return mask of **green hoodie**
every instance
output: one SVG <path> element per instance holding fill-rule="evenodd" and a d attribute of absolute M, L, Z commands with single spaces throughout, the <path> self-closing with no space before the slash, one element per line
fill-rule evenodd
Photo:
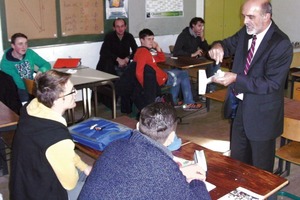
<path fill-rule="evenodd" d="M 19 60 L 15 59 L 11 56 L 12 48 L 6 50 L 2 58 L 0 65 L 0 70 L 1 70 L 11 76 L 19 89 L 26 89 L 25 85 L 22 79 L 24 78 L 33 79 L 34 67 L 35 65 L 39 68 L 38 71 L 43 72 L 47 71 L 52 68 L 51 67 L 50 63 L 45 60 L 32 50 L 31 49 L 27 49 L 26 53 L 23 59 Z"/>

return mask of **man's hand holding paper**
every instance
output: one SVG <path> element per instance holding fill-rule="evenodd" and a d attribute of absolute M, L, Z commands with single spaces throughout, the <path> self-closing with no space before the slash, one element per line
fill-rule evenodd
<path fill-rule="evenodd" d="M 225 74 L 222 76 L 213 76 L 212 78 L 212 82 L 214 82 L 222 85 L 227 86 L 236 81 L 237 74 L 230 72 L 222 72 Z"/>

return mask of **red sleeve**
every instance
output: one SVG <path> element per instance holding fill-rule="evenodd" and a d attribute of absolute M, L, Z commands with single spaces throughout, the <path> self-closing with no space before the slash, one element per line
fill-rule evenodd
<path fill-rule="evenodd" d="M 156 76 L 158 85 L 160 85 L 164 84 L 167 79 L 167 75 L 166 72 L 165 72 L 157 66 L 156 62 L 159 60 L 158 62 L 162 62 L 165 60 L 165 56 L 163 52 L 158 52 L 157 56 L 152 56 L 150 52 L 147 48 L 138 48 L 134 56 L 134 58 L 133 60 L 137 63 L 136 68 L 136 75 L 137 79 L 142 86 L 144 86 L 144 68 L 146 64 L 152 67 L 156 72 Z"/>
<path fill-rule="evenodd" d="M 133 60 L 137 63 L 136 68 L 136 75 L 137 79 L 142 86 L 143 86 L 144 82 L 144 67 L 146 64 L 151 65 L 152 61 L 152 56 L 148 49 L 144 48 L 138 48 L 134 56 L 134 58 Z"/>
<path fill-rule="evenodd" d="M 161 51 L 162 52 L 157 52 L 157 54 L 158 55 L 154 56 L 155 62 L 164 62 L 165 60 L 165 54 Z"/>

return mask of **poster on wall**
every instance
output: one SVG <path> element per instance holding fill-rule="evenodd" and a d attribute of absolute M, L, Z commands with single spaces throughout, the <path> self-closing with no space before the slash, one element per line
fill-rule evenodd
<path fill-rule="evenodd" d="M 128 18 L 128 0 L 106 0 L 106 19 L 126 18 Z"/>
<path fill-rule="evenodd" d="M 178 17 L 183 17 L 184 15 L 183 8 L 183 0 L 146 0 L 146 5 L 145 3 L 146 9 L 146 19 L 149 18 L 159 18 Z"/>

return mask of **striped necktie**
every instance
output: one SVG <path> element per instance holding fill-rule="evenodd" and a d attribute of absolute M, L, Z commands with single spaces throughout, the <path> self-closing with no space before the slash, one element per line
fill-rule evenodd
<path fill-rule="evenodd" d="M 244 74 L 247 75 L 248 71 L 249 71 L 251 62 L 253 58 L 255 46 L 256 40 L 257 39 L 256 35 L 253 35 L 251 46 L 248 52 L 246 63 L 244 70 Z"/>

